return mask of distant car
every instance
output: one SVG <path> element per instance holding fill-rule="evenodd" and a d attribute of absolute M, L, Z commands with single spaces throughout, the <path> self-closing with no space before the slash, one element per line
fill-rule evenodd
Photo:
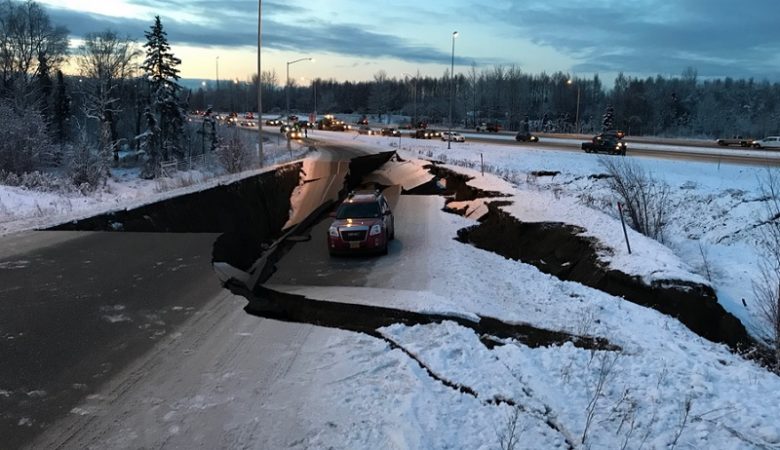
<path fill-rule="evenodd" d="M 296 128 L 293 128 L 287 132 L 287 138 L 289 139 L 293 139 L 298 140 L 303 139 L 304 135 L 304 134 L 300 129 Z"/>
<path fill-rule="evenodd" d="M 376 253 L 387 254 L 389 241 L 394 239 L 394 216 L 384 195 L 380 191 L 368 192 L 350 193 L 346 200 L 340 205 L 334 214 L 335 218 L 328 230 L 328 236 L 327 241 L 330 255 L 354 253 Z"/>
<path fill-rule="evenodd" d="M 429 139 L 433 137 L 433 133 L 429 130 L 425 129 L 418 129 L 416 130 L 409 135 L 412 137 L 418 139 Z"/>
<path fill-rule="evenodd" d="M 400 131 L 394 128 L 382 128 L 379 133 L 383 136 L 400 136 Z"/>
<path fill-rule="evenodd" d="M 518 132 L 515 137 L 515 140 L 519 142 L 538 142 L 539 138 L 536 136 L 530 133 L 524 132 Z"/>
<path fill-rule="evenodd" d="M 457 132 L 451 132 L 445 131 L 441 133 L 441 140 L 444 141 L 461 142 L 465 142 L 465 136 L 464 136 Z"/>
<path fill-rule="evenodd" d="M 624 142 L 620 140 L 617 133 L 613 132 L 605 132 L 596 136 L 589 142 L 585 142 L 581 144 L 581 148 L 587 153 L 607 153 L 615 155 L 626 155 L 627 146 Z"/>
<path fill-rule="evenodd" d="M 780 136 L 769 136 L 762 139 L 755 140 L 751 143 L 753 148 L 762 149 L 766 148 L 771 149 L 776 149 L 780 148 Z"/>
<path fill-rule="evenodd" d="M 298 122 L 299 119 L 297 115 L 289 115 L 288 117 L 288 121 L 293 122 Z"/>
<path fill-rule="evenodd" d="M 492 123 L 481 123 L 474 128 L 478 132 L 497 132 L 501 131 L 502 127 L 498 124 Z"/>
<path fill-rule="evenodd" d="M 367 118 L 364 116 L 356 121 L 355 123 L 358 125 L 368 125 L 369 122 Z"/>
<path fill-rule="evenodd" d="M 363 125 L 365 126 L 361 126 L 357 129 L 359 134 L 370 135 L 374 135 L 378 134 L 378 132 L 374 130 L 373 131 L 370 127 Z"/>
<path fill-rule="evenodd" d="M 300 120 L 297 122 L 297 126 L 302 129 L 304 128 L 308 128 L 310 129 L 315 127 L 315 124 L 306 120 Z"/>
<path fill-rule="evenodd" d="M 271 120 L 266 120 L 265 124 L 269 126 L 278 126 L 282 125 L 282 121 L 278 119 L 269 119 Z"/>

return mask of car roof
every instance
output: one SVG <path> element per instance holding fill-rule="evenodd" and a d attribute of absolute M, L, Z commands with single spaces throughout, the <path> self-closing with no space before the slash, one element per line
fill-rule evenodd
<path fill-rule="evenodd" d="M 358 192 L 350 193 L 345 202 L 350 203 L 356 203 L 375 202 L 379 199 L 382 194 L 380 192 L 368 191 L 360 191 Z"/>

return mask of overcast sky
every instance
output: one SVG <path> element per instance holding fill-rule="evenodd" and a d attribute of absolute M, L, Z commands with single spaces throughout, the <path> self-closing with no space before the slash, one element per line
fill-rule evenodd
<path fill-rule="evenodd" d="M 455 42 L 456 71 L 466 72 L 473 62 L 480 69 L 512 64 L 529 73 L 564 71 L 582 77 L 598 73 L 607 81 L 620 71 L 633 76 L 678 75 L 687 67 L 694 67 L 700 76 L 780 80 L 780 28 L 777 24 L 780 2 L 776 0 L 587 0 L 494 0 L 489 2 L 468 0 L 426 1 L 309 0 L 284 3 L 278 0 L 263 1 L 263 70 L 275 70 L 283 84 L 287 62 L 306 56 L 316 60 L 292 65 L 290 77 L 303 84 L 316 77 L 366 81 L 382 69 L 391 77 L 402 78 L 405 73 L 440 76 L 449 68 L 453 30 L 460 33 Z M 160 15 L 174 50 L 182 60 L 182 77 L 215 79 L 218 65 L 220 79 L 246 79 L 256 71 L 257 0 L 40 0 L 48 8 L 55 23 L 68 26 L 74 41 L 86 33 L 111 28 L 142 41 L 156 14 Z"/>

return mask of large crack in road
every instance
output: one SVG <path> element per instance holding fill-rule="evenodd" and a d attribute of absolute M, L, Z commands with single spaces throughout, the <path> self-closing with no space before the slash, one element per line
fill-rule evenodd
<path fill-rule="evenodd" d="M 310 324 L 361 333 L 380 339 L 405 353 L 433 379 L 454 390 L 479 398 L 479 393 L 471 387 L 451 380 L 430 368 L 422 358 L 380 331 L 396 323 L 410 326 L 453 322 L 474 332 L 487 349 L 515 342 L 529 347 L 556 346 L 570 342 L 576 347 L 593 350 L 618 351 L 622 350 L 602 337 L 580 336 L 520 323 L 508 323 L 497 318 L 479 315 L 472 319 L 456 314 L 434 314 L 380 306 L 313 299 L 272 289 L 264 285 L 284 256 L 303 240 L 309 239 L 312 227 L 324 218 L 329 209 L 351 189 L 361 185 L 367 176 L 385 164 L 399 164 L 403 162 L 394 152 L 353 157 L 345 165 L 342 161 L 323 164 L 325 176 L 299 162 L 237 182 L 126 211 L 120 211 L 58 226 L 57 230 L 90 230 L 136 232 L 201 233 L 222 233 L 212 246 L 212 262 L 226 288 L 247 299 L 246 312 L 252 315 L 286 322 Z M 426 166 L 432 175 L 427 181 L 404 187 L 403 195 L 441 195 L 447 198 L 446 211 L 463 215 L 474 213 L 461 203 L 480 199 L 488 205 L 477 225 L 460 230 L 456 238 L 461 242 L 536 266 L 540 270 L 564 280 L 575 281 L 676 317 L 693 331 L 706 338 L 738 348 L 752 343 L 741 323 L 721 308 L 711 288 L 673 280 L 648 286 L 635 277 L 604 267 L 596 258 L 598 243 L 581 235 L 582 230 L 568 225 L 551 223 L 529 224 L 512 217 L 500 209 L 509 200 L 504 193 L 482 191 L 469 185 L 469 177 L 431 164 Z M 555 420 L 549 409 L 541 416 L 549 426 L 564 435 L 567 443 L 574 447 L 569 435 Z M 495 397 L 479 399 L 486 403 L 523 407 L 518 399 Z"/>

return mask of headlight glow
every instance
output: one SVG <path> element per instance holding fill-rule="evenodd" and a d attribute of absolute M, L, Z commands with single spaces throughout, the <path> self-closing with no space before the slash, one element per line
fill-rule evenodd
<path fill-rule="evenodd" d="M 369 235 L 372 236 L 374 236 L 380 234 L 382 231 L 381 225 L 380 224 L 376 224 L 371 227 Z"/>
<path fill-rule="evenodd" d="M 332 226 L 329 229 L 329 235 L 333 237 L 339 237 L 338 229 L 336 227 Z"/>

